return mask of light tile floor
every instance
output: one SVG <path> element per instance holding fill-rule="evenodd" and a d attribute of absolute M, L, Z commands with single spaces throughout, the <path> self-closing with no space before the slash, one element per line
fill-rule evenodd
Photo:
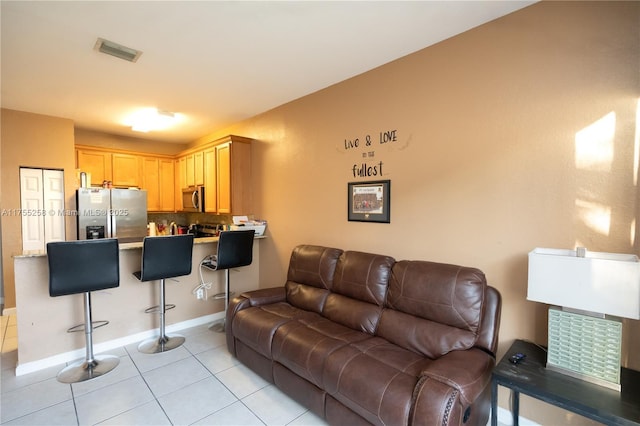
<path fill-rule="evenodd" d="M 150 355 L 139 353 L 135 343 L 107 353 L 120 357 L 120 364 L 110 374 L 88 381 L 71 385 L 59 383 L 55 377 L 63 365 L 16 377 L 15 370 L 17 359 L 17 329 L 15 316 L 1 316 L 1 337 L 0 424 L 8 425 L 326 425 L 326 423 L 235 360 L 227 351 L 224 334 L 213 332 L 205 325 L 181 331 L 186 340 L 183 346 L 166 353 Z"/>

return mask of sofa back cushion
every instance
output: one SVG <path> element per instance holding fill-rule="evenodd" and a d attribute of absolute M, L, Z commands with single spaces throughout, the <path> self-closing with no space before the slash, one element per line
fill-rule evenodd
<path fill-rule="evenodd" d="M 386 298 L 389 280 L 395 260 L 388 256 L 352 251 L 345 251 L 339 258 L 336 267 L 332 292 L 370 303 L 382 306 Z"/>
<path fill-rule="evenodd" d="M 432 358 L 436 358 L 453 350 L 470 348 L 474 345 L 479 335 L 486 289 L 486 278 L 480 270 L 461 266 L 422 261 L 400 261 L 394 265 L 390 279 L 386 303 L 377 334 L 403 347 L 423 354 Z"/>
<path fill-rule="evenodd" d="M 332 286 L 337 262 L 343 251 L 339 249 L 310 245 L 298 245 L 292 252 L 290 259 L 286 286 L 285 284 L 287 302 L 302 309 L 320 313 Z"/>
<path fill-rule="evenodd" d="M 373 334 L 378 324 L 383 305 L 386 297 L 391 269 L 395 261 L 392 257 L 354 251 L 347 251 L 342 254 L 337 263 L 333 284 L 322 312 L 324 316 L 334 321 L 351 328 Z"/>

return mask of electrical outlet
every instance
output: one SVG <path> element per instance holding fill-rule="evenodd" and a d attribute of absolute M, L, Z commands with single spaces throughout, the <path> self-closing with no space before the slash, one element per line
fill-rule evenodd
<path fill-rule="evenodd" d="M 198 288 L 196 294 L 198 300 L 200 300 L 204 299 L 204 289 L 202 288 Z"/>

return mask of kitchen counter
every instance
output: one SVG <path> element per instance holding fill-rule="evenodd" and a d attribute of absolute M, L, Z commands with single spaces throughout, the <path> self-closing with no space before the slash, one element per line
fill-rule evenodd
<path fill-rule="evenodd" d="M 50 298 L 48 290 L 49 271 L 46 253 L 38 252 L 25 252 L 14 256 L 18 341 L 18 362 L 16 376 L 84 357 L 85 351 L 84 333 L 66 333 L 67 329 L 84 321 L 83 298 L 80 294 Z M 133 272 L 140 270 L 142 242 L 120 243 L 120 285 L 116 288 L 92 292 L 92 316 L 94 321 L 109 320 L 109 324 L 96 330 L 93 335 L 94 351 L 98 353 L 157 335 L 159 324 L 158 315 L 144 313 L 145 309 L 158 303 L 158 282 L 140 282 L 133 276 Z M 207 237 L 194 240 L 192 271 L 190 275 L 166 280 L 166 303 L 176 304 L 176 308 L 167 311 L 166 318 L 167 333 L 178 333 L 182 329 L 212 322 L 224 317 L 224 299 L 213 299 L 213 295 L 224 291 L 224 271 L 215 272 L 200 266 L 200 262 L 207 256 L 216 253 L 218 237 Z M 231 270 L 231 291 L 237 293 L 258 288 L 259 266 L 259 242 L 263 235 L 254 240 L 252 265 Z M 201 278 L 206 283 L 212 283 L 205 300 L 198 300 L 193 291 L 201 282 Z"/>
<path fill-rule="evenodd" d="M 35 257 L 46 256 L 46 250 L 27 250 L 13 255 L 13 258 Z M 142 248 L 142 240 L 137 242 L 133 242 L 119 243 L 120 250 L 125 250 Z M 194 246 L 196 245 L 217 242 L 219 239 L 219 237 L 195 237 L 194 240 Z M 255 238 L 256 240 L 266 238 L 263 236 L 256 236 Z"/>

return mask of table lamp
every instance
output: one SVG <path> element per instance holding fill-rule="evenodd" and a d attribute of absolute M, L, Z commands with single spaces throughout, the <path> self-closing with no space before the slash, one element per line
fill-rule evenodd
<path fill-rule="evenodd" d="M 528 290 L 527 299 L 552 305 L 549 309 L 547 368 L 615 390 L 620 391 L 620 375 L 622 328 L 622 318 L 640 319 L 640 262 L 636 255 L 590 252 L 580 247 L 575 250 L 537 248 L 529 253 Z"/>

